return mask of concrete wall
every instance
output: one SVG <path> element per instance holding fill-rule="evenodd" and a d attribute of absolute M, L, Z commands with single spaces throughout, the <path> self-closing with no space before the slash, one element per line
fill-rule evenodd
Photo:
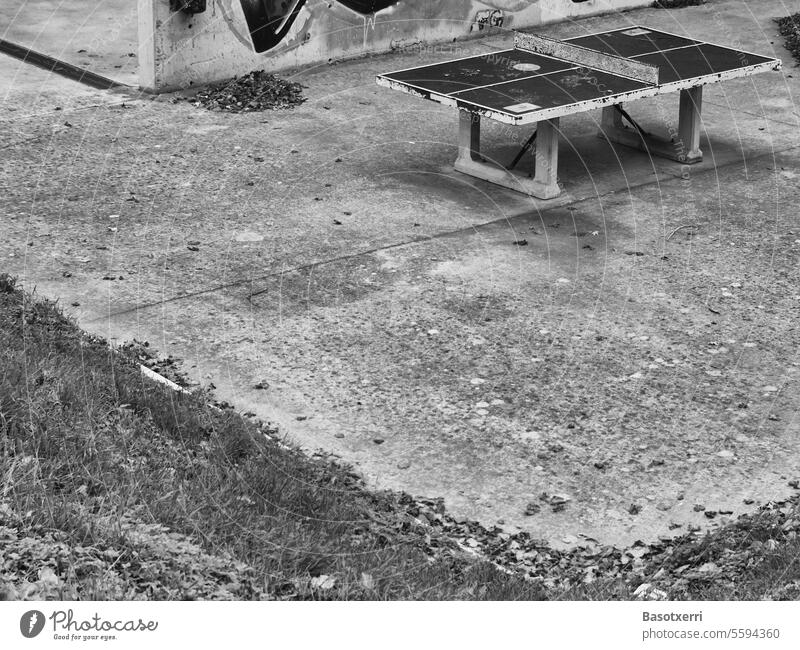
<path fill-rule="evenodd" d="M 139 12 L 140 86 L 154 92 L 178 89 L 224 79 L 256 69 L 274 71 L 364 54 L 451 40 L 494 30 L 529 27 L 570 18 L 652 4 L 652 0 L 208 0 L 206 12 L 193 15 L 170 12 L 170 0 L 138 0 Z"/>

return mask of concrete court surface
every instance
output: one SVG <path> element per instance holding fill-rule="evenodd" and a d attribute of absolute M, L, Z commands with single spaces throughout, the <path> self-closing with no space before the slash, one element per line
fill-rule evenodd
<path fill-rule="evenodd" d="M 0 38 L 93 72 L 127 85 L 134 86 L 138 85 L 138 69 L 137 2 L 129 0 L 58 0 L 4 0 L 0 5 Z"/>
<path fill-rule="evenodd" d="M 798 364 L 800 150 L 797 71 L 770 19 L 800 10 L 798 2 L 761 1 L 757 15 L 745 1 L 721 0 L 696 9 L 636 11 L 556 26 L 549 33 L 559 37 L 637 23 L 784 58 L 784 71 L 705 88 L 703 163 L 689 169 L 628 150 L 613 150 L 595 135 L 599 113 L 564 119 L 560 175 L 567 191 L 558 201 L 540 202 L 454 173 L 456 114 L 452 110 L 374 86 L 375 73 L 505 47 L 509 37 L 472 41 L 298 72 L 310 100 L 294 111 L 236 115 L 212 113 L 162 97 L 81 96 L 69 110 L 44 110 L 49 90 L 36 94 L 37 111 L 24 111 L 25 91 L 0 134 L 3 205 L 2 270 L 19 275 L 27 287 L 59 301 L 85 328 L 119 341 L 137 338 L 185 360 L 185 369 L 241 409 L 280 424 L 284 433 L 307 449 L 322 448 L 355 465 L 371 484 L 444 499 L 452 513 L 565 544 L 584 536 L 621 544 L 716 522 L 694 508 L 740 513 L 792 490 L 786 483 L 800 475 Z M 649 129 L 664 129 L 677 117 L 677 96 L 626 106 Z M 508 161 L 529 133 L 486 125 L 488 155 Z M 539 498 L 543 492 L 570 496 L 566 510 L 554 513 Z M 524 515 L 530 501 L 543 506 L 537 514 Z"/>

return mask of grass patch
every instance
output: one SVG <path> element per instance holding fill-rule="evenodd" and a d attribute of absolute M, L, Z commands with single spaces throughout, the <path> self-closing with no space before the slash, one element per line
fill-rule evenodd
<path fill-rule="evenodd" d="M 785 47 L 789 50 L 796 61 L 800 64 L 800 12 L 787 16 L 783 18 L 777 19 L 780 34 L 784 37 Z"/>
<path fill-rule="evenodd" d="M 448 516 L 441 501 L 367 490 L 355 474 L 321 455 L 307 456 L 282 444 L 274 427 L 209 404 L 213 397 L 202 390 L 179 394 L 142 376 L 139 364 L 147 354 L 141 344 L 112 352 L 104 341 L 85 335 L 50 302 L 36 299 L 20 290 L 12 279 L 0 273 L 0 599 L 168 599 L 458 599 L 462 600 L 617 599 L 800 599 L 800 512 L 798 495 L 763 507 L 704 535 L 695 532 L 625 549 L 588 543 L 559 551 L 523 532 L 514 534 Z"/>

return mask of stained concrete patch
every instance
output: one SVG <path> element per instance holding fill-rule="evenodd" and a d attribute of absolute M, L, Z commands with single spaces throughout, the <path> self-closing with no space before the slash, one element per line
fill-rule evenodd
<path fill-rule="evenodd" d="M 389 274 L 394 273 L 396 269 L 380 261 L 377 255 L 364 255 L 324 264 L 314 264 L 294 269 L 286 269 L 254 284 L 249 296 L 250 303 L 268 319 L 302 315 L 322 307 L 340 308 L 345 305 L 363 300 L 370 293 L 382 289 Z"/>

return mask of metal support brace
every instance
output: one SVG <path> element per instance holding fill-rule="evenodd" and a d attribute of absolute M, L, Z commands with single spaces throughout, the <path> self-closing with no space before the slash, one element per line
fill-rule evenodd
<path fill-rule="evenodd" d="M 506 168 L 511 171 L 515 169 L 517 165 L 525 154 L 532 148 L 535 142 L 537 136 L 537 132 L 535 130 L 525 143 L 509 166 Z"/>

